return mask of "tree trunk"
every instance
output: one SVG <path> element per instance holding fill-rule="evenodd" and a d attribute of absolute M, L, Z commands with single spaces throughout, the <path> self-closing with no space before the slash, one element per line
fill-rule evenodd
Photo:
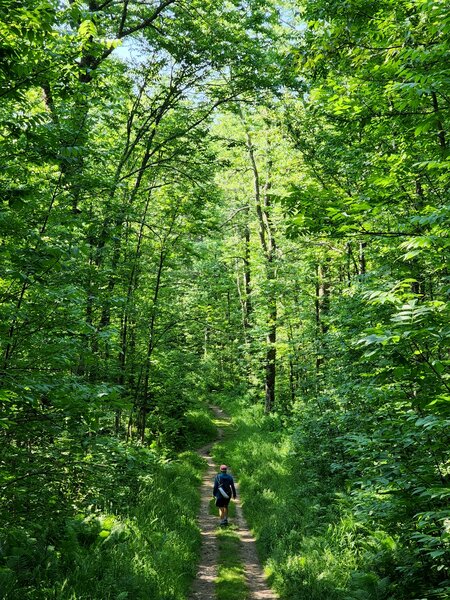
<path fill-rule="evenodd" d="M 247 138 L 247 149 L 253 174 L 254 192 L 256 213 L 258 218 L 260 242 L 265 262 L 266 275 L 268 286 L 268 295 L 267 302 L 268 308 L 265 366 L 265 413 L 271 412 L 275 404 L 276 366 L 277 311 L 277 302 L 275 286 L 276 276 L 275 260 L 277 247 L 275 239 L 274 230 L 270 215 L 271 203 L 270 195 L 272 163 L 269 157 L 267 164 L 267 169 L 265 185 L 261 188 L 261 181 L 250 132 L 241 114 Z"/>
<path fill-rule="evenodd" d="M 266 414 L 270 413 L 274 406 L 275 402 L 276 365 L 276 346 L 277 324 L 277 305 L 274 299 L 270 306 L 269 319 L 269 329 L 266 341 L 267 346 L 266 357 L 265 394 L 265 412 Z"/>
<path fill-rule="evenodd" d="M 368 243 L 364 242 L 360 242 L 359 247 L 359 275 L 363 277 L 366 273 L 366 262 L 365 249 Z"/>
<path fill-rule="evenodd" d="M 316 363 L 316 371 L 318 375 L 324 361 L 325 347 L 324 336 L 328 330 L 328 325 L 324 318 L 329 313 L 330 297 L 330 286 L 328 278 L 328 267 L 327 262 L 318 264 L 316 267 L 316 288 L 315 309 L 317 329 L 317 341 L 318 345 Z"/>
<path fill-rule="evenodd" d="M 438 130 L 438 139 L 439 145 L 444 152 L 447 146 L 446 141 L 446 136 L 444 126 L 441 119 L 438 116 L 436 123 Z M 433 107 L 434 112 L 439 115 L 439 107 L 436 92 L 431 92 Z"/>
<path fill-rule="evenodd" d="M 244 272 L 243 276 L 244 282 L 244 330 L 246 338 L 251 327 L 252 306 L 251 291 L 251 275 L 250 252 L 250 228 L 247 220 L 245 227 L 244 236 Z M 248 215 L 248 208 L 247 213 Z"/>

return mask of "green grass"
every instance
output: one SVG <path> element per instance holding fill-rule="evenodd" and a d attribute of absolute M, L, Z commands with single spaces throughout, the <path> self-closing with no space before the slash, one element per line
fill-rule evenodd
<path fill-rule="evenodd" d="M 240 555 L 240 538 L 231 526 L 225 529 L 221 529 L 216 532 L 218 541 L 219 555 L 219 563 L 218 574 L 215 585 L 216 596 L 217 600 L 246 600 L 248 597 L 248 589 L 246 583 L 244 572 L 244 567 Z"/>
<path fill-rule="evenodd" d="M 198 402 L 186 413 L 181 429 L 175 431 L 176 444 L 146 448 L 102 436 L 91 444 L 90 452 L 80 457 L 85 460 L 78 474 L 78 478 L 62 482 L 58 497 L 37 496 L 35 502 L 44 517 L 34 518 L 24 510 L 22 517 L 0 522 L 0 600 L 126 600 L 186 600 L 195 573 L 200 549 L 200 533 L 196 519 L 200 502 L 199 486 L 206 463 L 193 450 L 217 438 L 217 429 L 206 403 Z M 73 503 L 62 504 L 71 480 L 78 491 Z"/>
<path fill-rule="evenodd" d="M 421 585 L 428 585 L 423 575 L 424 565 L 418 562 L 408 546 L 407 536 L 396 535 L 392 522 L 392 500 L 384 496 L 374 501 L 374 493 L 364 496 L 357 481 L 345 470 L 334 470 L 334 438 L 324 437 L 325 427 L 317 427 L 305 405 L 295 419 L 284 419 L 278 414 L 263 415 L 263 406 L 252 404 L 248 398 L 236 399 L 217 394 L 217 401 L 233 418 L 232 425 L 226 426 L 225 436 L 214 448 L 214 461 L 229 464 L 235 477 L 239 477 L 241 501 L 246 518 L 257 539 L 258 551 L 270 583 L 283 600 L 408 600 L 416 598 L 448 598 L 448 586 L 445 581 L 438 586 L 441 577 L 437 572 L 428 576 L 434 587 L 432 593 L 419 591 Z M 371 512 L 374 505 L 380 513 Z"/>
<path fill-rule="evenodd" d="M 185 445 L 190 449 L 196 449 L 213 441 L 217 438 L 217 423 L 207 406 L 200 404 L 194 408 L 188 411 L 185 416 L 185 432 L 184 436 L 185 440 Z"/>
<path fill-rule="evenodd" d="M 243 402 L 232 403 L 223 397 L 222 407 L 233 416 L 233 425 L 227 427 L 226 435 L 214 449 L 214 460 L 229 464 L 235 474 L 239 477 L 241 500 L 246 518 L 257 539 L 258 550 L 271 584 L 284 600 L 348 600 L 352 599 L 379 600 L 384 599 L 383 582 L 373 584 L 376 576 L 371 576 L 370 584 L 365 587 L 360 576 L 364 569 L 364 531 L 337 495 L 337 491 L 321 480 L 320 475 L 311 468 L 298 468 L 290 436 L 285 433 L 276 415 L 264 416 L 260 406 L 244 406 Z"/>
<path fill-rule="evenodd" d="M 45 544 L 16 528 L 16 541 L 12 540 L 6 566 L 0 565 L 0 598 L 7 600 L 118 600 L 185 600 L 195 575 L 200 546 L 200 533 L 196 520 L 200 499 L 198 490 L 205 463 L 196 453 L 187 452 L 180 454 L 177 461 L 150 463 L 141 472 L 139 490 L 132 504 L 123 507 L 114 514 L 91 510 L 62 522 L 60 531 L 55 531 Z"/>

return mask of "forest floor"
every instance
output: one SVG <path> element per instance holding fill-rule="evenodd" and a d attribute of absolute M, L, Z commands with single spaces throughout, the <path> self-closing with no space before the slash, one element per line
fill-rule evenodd
<path fill-rule="evenodd" d="M 201 505 L 198 520 L 202 537 L 202 547 L 197 576 L 192 589 L 190 600 L 215 600 L 216 596 L 215 589 L 219 568 L 219 551 L 217 534 L 220 530 L 218 515 L 210 514 L 213 481 L 217 471 L 211 456 L 211 451 L 215 441 L 198 450 L 199 455 L 207 461 L 208 467 L 203 479 L 201 490 Z M 246 600 L 277 600 L 278 596 L 268 587 L 257 553 L 255 540 L 248 527 L 239 502 L 239 486 L 236 480 L 238 499 L 235 503 L 236 515 L 232 521 L 233 530 L 239 539 L 239 548 L 240 558 L 243 566 L 247 589 Z M 229 423 L 230 419 L 219 407 L 211 407 L 217 419 L 223 422 Z M 218 441 L 223 437 L 223 431 L 219 426 L 218 433 Z"/>

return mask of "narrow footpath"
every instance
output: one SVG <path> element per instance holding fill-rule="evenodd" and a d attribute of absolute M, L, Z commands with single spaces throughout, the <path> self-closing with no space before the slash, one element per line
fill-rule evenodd
<path fill-rule="evenodd" d="M 212 495 L 212 488 L 214 477 L 218 472 L 211 456 L 211 450 L 216 442 L 213 442 L 198 450 L 199 455 L 207 461 L 208 467 L 204 476 L 201 488 L 201 505 L 198 520 L 202 538 L 202 548 L 197 576 L 192 589 L 190 600 L 215 600 L 215 581 L 218 571 L 218 547 L 215 533 L 219 524 L 218 516 L 209 515 L 209 506 Z M 278 596 L 268 587 L 263 571 L 258 559 L 255 540 L 246 523 L 239 501 L 239 487 L 236 481 L 238 497 L 236 504 L 236 516 L 233 523 L 237 526 L 236 532 L 240 540 L 241 557 L 245 570 L 245 576 L 248 589 L 248 600 L 277 600 Z M 218 407 L 211 407 L 216 417 L 221 420 L 229 421 L 229 417 Z M 223 431 L 218 429 L 218 441 L 223 435 Z"/>

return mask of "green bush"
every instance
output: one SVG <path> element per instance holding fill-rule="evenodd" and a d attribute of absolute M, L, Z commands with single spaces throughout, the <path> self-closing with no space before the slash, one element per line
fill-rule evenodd
<path fill-rule="evenodd" d="M 156 460 L 149 451 L 136 449 L 135 462 L 139 464 L 139 474 L 133 489 L 137 491 L 133 501 L 128 496 L 128 505 L 119 504 L 120 510 L 108 513 L 91 505 L 82 513 L 78 513 L 59 522 L 57 528 L 32 522 L 25 526 L 5 529 L 1 532 L 0 581 L 1 597 L 7 600 L 46 600 L 50 598 L 61 600 L 126 599 L 183 600 L 194 576 L 200 542 L 200 535 L 196 521 L 199 499 L 198 488 L 205 463 L 193 452 L 184 452 L 173 462 Z M 134 464 L 133 471 L 135 476 L 138 469 Z"/>
<path fill-rule="evenodd" d="M 284 600 L 380 600 L 413 598 L 406 580 L 397 567 L 408 564 L 404 557 L 409 553 L 386 531 L 373 529 L 369 519 L 360 519 L 361 511 L 355 511 L 354 500 L 341 473 L 330 468 L 333 453 L 340 452 L 339 446 L 333 438 L 323 440 L 323 431 L 315 430 L 311 423 L 303 429 L 284 429 L 279 415 L 264 416 L 260 406 L 244 407 L 243 403 L 230 403 L 229 399 L 222 403 L 235 416 L 226 438 L 215 449 L 215 457 L 230 464 L 233 473 L 239 480 L 244 512 L 257 537 L 258 549 L 271 581 Z"/>
<path fill-rule="evenodd" d="M 206 444 L 216 439 L 217 435 L 217 428 L 213 422 L 210 414 L 206 407 L 200 406 L 187 412 L 184 419 L 184 434 L 186 446 L 189 448 L 196 448 Z"/>

